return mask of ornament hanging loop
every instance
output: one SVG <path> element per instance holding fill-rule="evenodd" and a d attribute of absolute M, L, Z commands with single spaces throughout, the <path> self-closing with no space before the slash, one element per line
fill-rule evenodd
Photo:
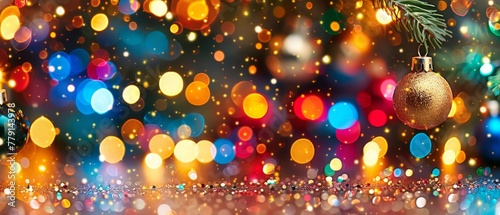
<path fill-rule="evenodd" d="M 428 48 L 426 46 L 426 52 L 424 56 L 421 56 L 420 50 L 420 46 L 421 48 L 422 44 L 420 44 L 417 52 L 418 54 L 419 55 L 412 58 L 411 69 L 412 72 L 430 72 L 433 70 L 432 57 L 427 57 L 428 52 Z"/>
<path fill-rule="evenodd" d="M 418 49 L 417 47 L 417 52 L 419 57 L 423 57 L 421 55 L 420 49 L 423 44 L 419 44 Z M 423 46 L 425 47 L 425 52 L 426 50 L 424 57 L 427 57 L 428 51 L 428 47 L 427 46 Z"/>

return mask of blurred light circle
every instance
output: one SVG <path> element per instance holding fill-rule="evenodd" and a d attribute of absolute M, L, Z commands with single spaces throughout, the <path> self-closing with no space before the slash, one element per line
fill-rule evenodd
<path fill-rule="evenodd" d="M 251 118 L 255 119 L 259 119 L 263 117 L 267 113 L 268 109 L 268 105 L 267 101 L 265 97 L 258 93 L 252 93 L 248 95 L 247 95 L 243 101 L 243 109 L 246 114 Z"/>
<path fill-rule="evenodd" d="M 108 27 L 109 21 L 107 16 L 103 13 L 98 13 L 93 16 L 90 23 L 92 28 L 93 29 L 98 32 L 103 31 Z M 121 1 L 124 2 L 126 1 Z"/>
<path fill-rule="evenodd" d="M 269 175 L 274 174 L 275 172 L 275 165 L 271 163 L 266 163 L 265 165 L 264 163 L 263 170 L 262 168 L 264 174 Z"/>
<path fill-rule="evenodd" d="M 256 91 L 256 87 L 252 82 L 248 81 L 241 81 L 234 85 L 231 91 L 231 98 L 232 100 L 236 105 L 241 107 L 243 104 L 244 99 L 250 94 L 255 93 Z"/>
<path fill-rule="evenodd" d="M 125 155 L 125 147 L 122 141 L 122 140 L 115 136 L 108 136 L 102 140 L 100 145 L 99 148 L 100 153 L 103 157 L 106 162 L 111 163 L 117 163 L 122 160 L 124 155 Z"/>
<path fill-rule="evenodd" d="M 188 102 L 191 104 L 196 106 L 200 106 L 205 104 L 209 101 L 210 97 L 210 90 L 206 84 L 202 82 L 198 81 L 194 81 L 187 86 L 185 92 L 185 96 Z"/>
<path fill-rule="evenodd" d="M 458 154 L 457 152 L 457 154 L 452 150 L 445 150 L 445 151 L 442 156 L 443 163 L 446 165 L 450 165 L 454 163 L 456 158 Z"/>
<path fill-rule="evenodd" d="M 196 1 L 190 0 L 173 0 L 171 4 L 171 8 L 172 12 L 176 17 L 180 24 L 184 27 L 191 30 L 200 30 L 207 29 L 218 16 L 219 11 L 221 3 L 220 0 L 200 0 Z"/>
<path fill-rule="evenodd" d="M 161 156 L 155 153 L 148 153 L 145 158 L 145 162 L 148 167 L 152 169 L 156 169 L 160 168 L 163 162 L 163 160 Z"/>
<path fill-rule="evenodd" d="M 137 0 L 120 0 L 118 6 L 119 11 L 123 14 L 128 15 L 134 14 L 140 7 L 140 2 Z"/>
<path fill-rule="evenodd" d="M 480 74 L 484 76 L 488 76 L 492 74 L 494 70 L 494 68 L 492 64 L 490 63 L 487 63 L 483 64 L 480 68 Z"/>
<path fill-rule="evenodd" d="M 431 173 L 431 176 L 434 177 L 438 177 L 439 176 L 441 172 L 438 168 L 434 168 Z"/>
<path fill-rule="evenodd" d="M 94 92 L 91 99 L 91 105 L 94 111 L 99 114 L 103 114 L 107 112 L 112 109 L 114 101 L 114 100 L 113 96 L 109 90 L 105 88 L 101 88 Z"/>
<path fill-rule="evenodd" d="M 196 113 L 189 113 L 188 115 L 187 113 L 183 119 L 184 123 L 189 127 L 190 131 L 190 136 L 192 137 L 196 137 L 200 136 L 203 132 L 205 128 L 205 120 L 202 114 Z"/>
<path fill-rule="evenodd" d="M 26 49 L 31 43 L 32 37 L 32 33 L 30 29 L 28 27 L 22 26 L 16 32 L 14 36 L 13 40 L 11 40 L 11 44 L 15 50 L 20 51 L 22 51 Z"/>
<path fill-rule="evenodd" d="M 334 171 L 340 171 L 338 170 L 342 169 L 342 161 L 338 158 L 333 158 L 330 162 L 329 164 L 331 169 Z"/>
<path fill-rule="evenodd" d="M 21 26 L 21 23 L 18 16 L 13 14 L 8 16 L 4 18 L 0 24 L 0 33 L 1 37 L 5 40 L 10 40 L 14 38 L 15 34 Z"/>
<path fill-rule="evenodd" d="M 67 78 L 71 71 L 71 66 L 70 62 L 69 57 L 66 53 L 62 52 L 56 52 L 49 58 L 48 67 L 49 74 L 51 78 L 59 81 L 63 80 Z"/>
<path fill-rule="evenodd" d="M 415 202 L 418 209 L 419 208 L 424 208 L 426 206 L 427 200 L 423 197 L 418 197 Z"/>
<path fill-rule="evenodd" d="M 313 143 L 308 139 L 303 138 L 296 140 L 292 145 L 290 151 L 291 156 L 292 160 L 300 164 L 305 164 L 310 162 L 313 158 L 315 153 L 315 149 Z"/>
<path fill-rule="evenodd" d="M 140 89 L 135 85 L 131 84 L 124 88 L 122 95 L 123 100 L 128 104 L 134 104 L 139 100 L 140 96 Z"/>
<path fill-rule="evenodd" d="M 307 95 L 301 103 L 300 105 L 301 107 L 301 112 L 304 117 L 305 118 L 309 120 L 316 120 L 320 119 L 323 115 L 324 107 L 323 101 L 318 96 L 314 95 Z"/>
<path fill-rule="evenodd" d="M 165 73 L 160 77 L 159 86 L 159 87 L 162 93 L 168 96 L 175 96 L 179 94 L 182 91 L 183 87 L 183 81 L 182 77 L 176 72 L 170 71 Z"/>
<path fill-rule="evenodd" d="M 191 140 L 186 139 L 178 142 L 174 149 L 174 155 L 176 159 L 183 163 L 189 163 L 193 161 L 198 157 L 199 153 L 199 148 L 197 147 L 195 142 Z"/>
<path fill-rule="evenodd" d="M 29 74 L 23 71 L 18 67 L 12 71 L 10 76 L 10 80 L 13 81 L 14 81 L 15 85 L 13 86 L 13 90 L 17 92 L 21 92 L 25 90 L 29 84 L 30 81 Z"/>
<path fill-rule="evenodd" d="M 213 161 L 215 156 L 217 152 L 216 153 L 217 150 L 212 142 L 207 140 L 202 140 L 197 143 L 197 145 L 199 153 L 196 159 L 201 163 L 209 163 Z"/>
<path fill-rule="evenodd" d="M 253 130 L 248 126 L 244 126 L 240 128 L 239 127 L 237 134 L 238 132 L 238 138 L 243 141 L 247 141 L 251 139 L 253 136 Z"/>
<path fill-rule="evenodd" d="M 392 22 L 393 18 L 392 17 L 385 9 L 379 8 L 376 12 L 376 18 L 379 23 L 383 25 L 386 25 Z"/>
<path fill-rule="evenodd" d="M 444 149 L 445 152 L 449 150 L 453 151 L 456 156 L 460 153 L 461 149 L 461 144 L 460 140 L 456 137 L 452 137 L 446 141 Z M 455 157 L 452 159 L 455 160 Z"/>
<path fill-rule="evenodd" d="M 150 139 L 149 144 L 149 150 L 153 153 L 157 154 L 163 159 L 169 158 L 173 153 L 174 152 L 175 144 L 172 138 L 169 136 L 165 134 L 156 134 Z"/>
<path fill-rule="evenodd" d="M 346 129 L 337 129 L 335 132 L 337 139 L 341 142 L 345 144 L 349 144 L 355 142 L 359 137 L 361 132 L 361 128 L 360 123 L 356 121 L 352 126 Z"/>
<path fill-rule="evenodd" d="M 368 120 L 371 125 L 375 127 L 380 127 L 385 125 L 387 121 L 387 117 L 386 113 L 380 110 L 373 110 L 369 113 L 368 118 Z"/>
<path fill-rule="evenodd" d="M 149 11 L 154 15 L 158 17 L 164 17 L 167 12 L 167 6 L 165 2 L 160 0 L 154 0 L 149 3 Z"/>
<path fill-rule="evenodd" d="M 336 172 L 332 169 L 330 164 L 328 164 L 330 163 L 326 164 L 324 168 L 324 172 L 325 176 L 333 176 L 335 173 Z"/>
<path fill-rule="evenodd" d="M 380 150 L 378 156 L 380 158 L 384 157 L 386 154 L 388 150 L 388 144 L 387 140 L 383 137 L 382 136 L 378 136 L 374 138 L 373 138 L 371 142 L 375 142 Z"/>
<path fill-rule="evenodd" d="M 152 53 L 159 54 L 160 54 L 166 51 L 169 46 L 168 43 L 167 37 L 162 32 L 158 31 L 154 31 L 150 33 L 146 36 L 145 43 L 145 48 Z"/>
<path fill-rule="evenodd" d="M 115 76 L 117 69 L 115 65 L 115 64 L 110 61 L 104 61 L 97 65 L 96 69 L 96 73 L 100 80 L 109 80 L 113 78 Z"/>
<path fill-rule="evenodd" d="M 90 57 L 87 51 L 79 48 L 80 49 L 75 49 L 69 53 L 69 58 L 71 65 L 71 75 L 76 75 L 84 71 L 87 67 L 90 61 Z"/>
<path fill-rule="evenodd" d="M 410 144 L 410 151 L 413 156 L 417 158 L 423 158 L 427 156 L 431 151 L 432 147 L 432 143 L 429 137 L 424 133 L 418 133 L 411 139 Z"/>
<path fill-rule="evenodd" d="M 53 124 L 49 119 L 42 116 L 42 117 L 37 118 L 31 125 L 30 130 L 30 137 L 34 144 L 35 144 L 40 147 L 45 148 L 49 147 L 53 142 L 56 136 L 56 130 Z"/>
<path fill-rule="evenodd" d="M 330 34 L 333 35 L 337 35 L 341 33 L 345 28 L 346 21 L 343 15 L 338 11 L 334 9 L 329 9 L 323 13 L 323 15 L 321 18 L 321 24 L 324 30 Z"/>
<path fill-rule="evenodd" d="M 235 158 L 236 154 L 234 145 L 230 140 L 223 138 L 219 138 L 221 139 L 218 139 L 213 143 L 216 149 L 216 154 L 214 158 L 214 161 L 219 164 L 226 164 L 230 162 Z"/>
<path fill-rule="evenodd" d="M 380 149 L 379 150 L 377 146 L 377 149 L 369 149 L 364 152 L 363 157 L 363 162 L 367 167 L 371 167 L 376 165 L 378 161 L 378 157 Z"/>
<path fill-rule="evenodd" d="M 336 102 L 330 109 L 328 113 L 328 119 L 330 123 L 334 128 L 341 129 L 346 129 L 352 126 L 357 121 L 358 117 L 358 113 L 356 108 L 351 104 L 347 102 Z"/>
<path fill-rule="evenodd" d="M 389 100 L 387 101 L 392 101 L 395 88 L 397 84 L 395 80 L 391 79 L 386 79 L 381 83 L 380 88 L 381 93 L 385 99 Z"/>
<path fill-rule="evenodd" d="M 158 208 L 157 210 L 158 214 L 159 215 L 170 215 L 172 212 L 172 210 L 170 206 L 166 204 L 161 204 Z"/>

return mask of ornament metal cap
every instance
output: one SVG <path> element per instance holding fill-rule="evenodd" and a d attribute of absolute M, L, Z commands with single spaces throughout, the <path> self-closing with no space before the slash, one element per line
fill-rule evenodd
<path fill-rule="evenodd" d="M 417 56 L 412 58 L 411 71 L 417 72 L 421 72 L 426 71 L 424 72 L 429 72 L 433 70 L 432 57 L 423 56 Z"/>

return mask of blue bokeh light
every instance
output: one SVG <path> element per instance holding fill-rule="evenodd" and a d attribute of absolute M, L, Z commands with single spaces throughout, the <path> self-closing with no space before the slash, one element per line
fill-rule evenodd
<path fill-rule="evenodd" d="M 202 134 L 205 126 L 205 121 L 204 116 L 198 113 L 190 113 L 186 115 L 183 120 L 189 126 L 191 130 L 191 137 L 197 137 Z"/>
<path fill-rule="evenodd" d="M 328 113 L 328 119 L 330 124 L 337 129 L 345 129 L 349 128 L 356 123 L 356 122 L 358 118 L 358 113 L 356 107 L 354 107 L 351 103 L 345 102 L 336 102 L 330 109 Z"/>
<path fill-rule="evenodd" d="M 162 32 L 158 31 L 153 31 L 146 37 L 145 42 L 146 49 L 151 52 L 156 54 L 160 54 L 165 52 L 169 46 L 167 38 Z"/>
<path fill-rule="evenodd" d="M 51 78 L 56 80 L 59 81 L 63 80 L 67 78 L 71 71 L 71 66 L 70 62 L 69 57 L 66 53 L 62 52 L 56 52 L 49 58 L 48 65 L 49 74 Z"/>
<path fill-rule="evenodd" d="M 424 133 L 418 133 L 411 139 L 410 144 L 410 151 L 413 156 L 417 158 L 422 158 L 427 156 L 431 151 L 432 147 L 432 143 L 429 137 Z"/>
<path fill-rule="evenodd" d="M 99 114 L 103 114 L 107 112 L 112 109 L 114 101 L 114 98 L 112 94 L 108 89 L 104 88 L 101 88 L 96 91 L 93 94 L 91 98 L 91 104 L 92 108 L 95 112 Z"/>
<path fill-rule="evenodd" d="M 214 158 L 214 161 L 219 164 L 226 164 L 230 162 L 234 159 L 236 154 L 234 145 L 230 140 L 223 138 L 219 139 L 218 139 L 213 143 L 216 149 L 216 154 Z"/>

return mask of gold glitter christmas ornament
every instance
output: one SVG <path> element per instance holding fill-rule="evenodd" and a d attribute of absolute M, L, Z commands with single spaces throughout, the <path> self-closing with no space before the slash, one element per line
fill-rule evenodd
<path fill-rule="evenodd" d="M 427 130 L 435 127 L 446 121 L 452 105 L 452 92 L 450 87 L 446 80 L 440 75 L 432 71 L 433 67 L 431 57 L 420 57 L 413 57 L 412 61 L 411 72 L 407 74 L 398 82 L 393 95 L 394 109 L 399 119 L 406 125 L 413 128 L 421 130 Z"/>

